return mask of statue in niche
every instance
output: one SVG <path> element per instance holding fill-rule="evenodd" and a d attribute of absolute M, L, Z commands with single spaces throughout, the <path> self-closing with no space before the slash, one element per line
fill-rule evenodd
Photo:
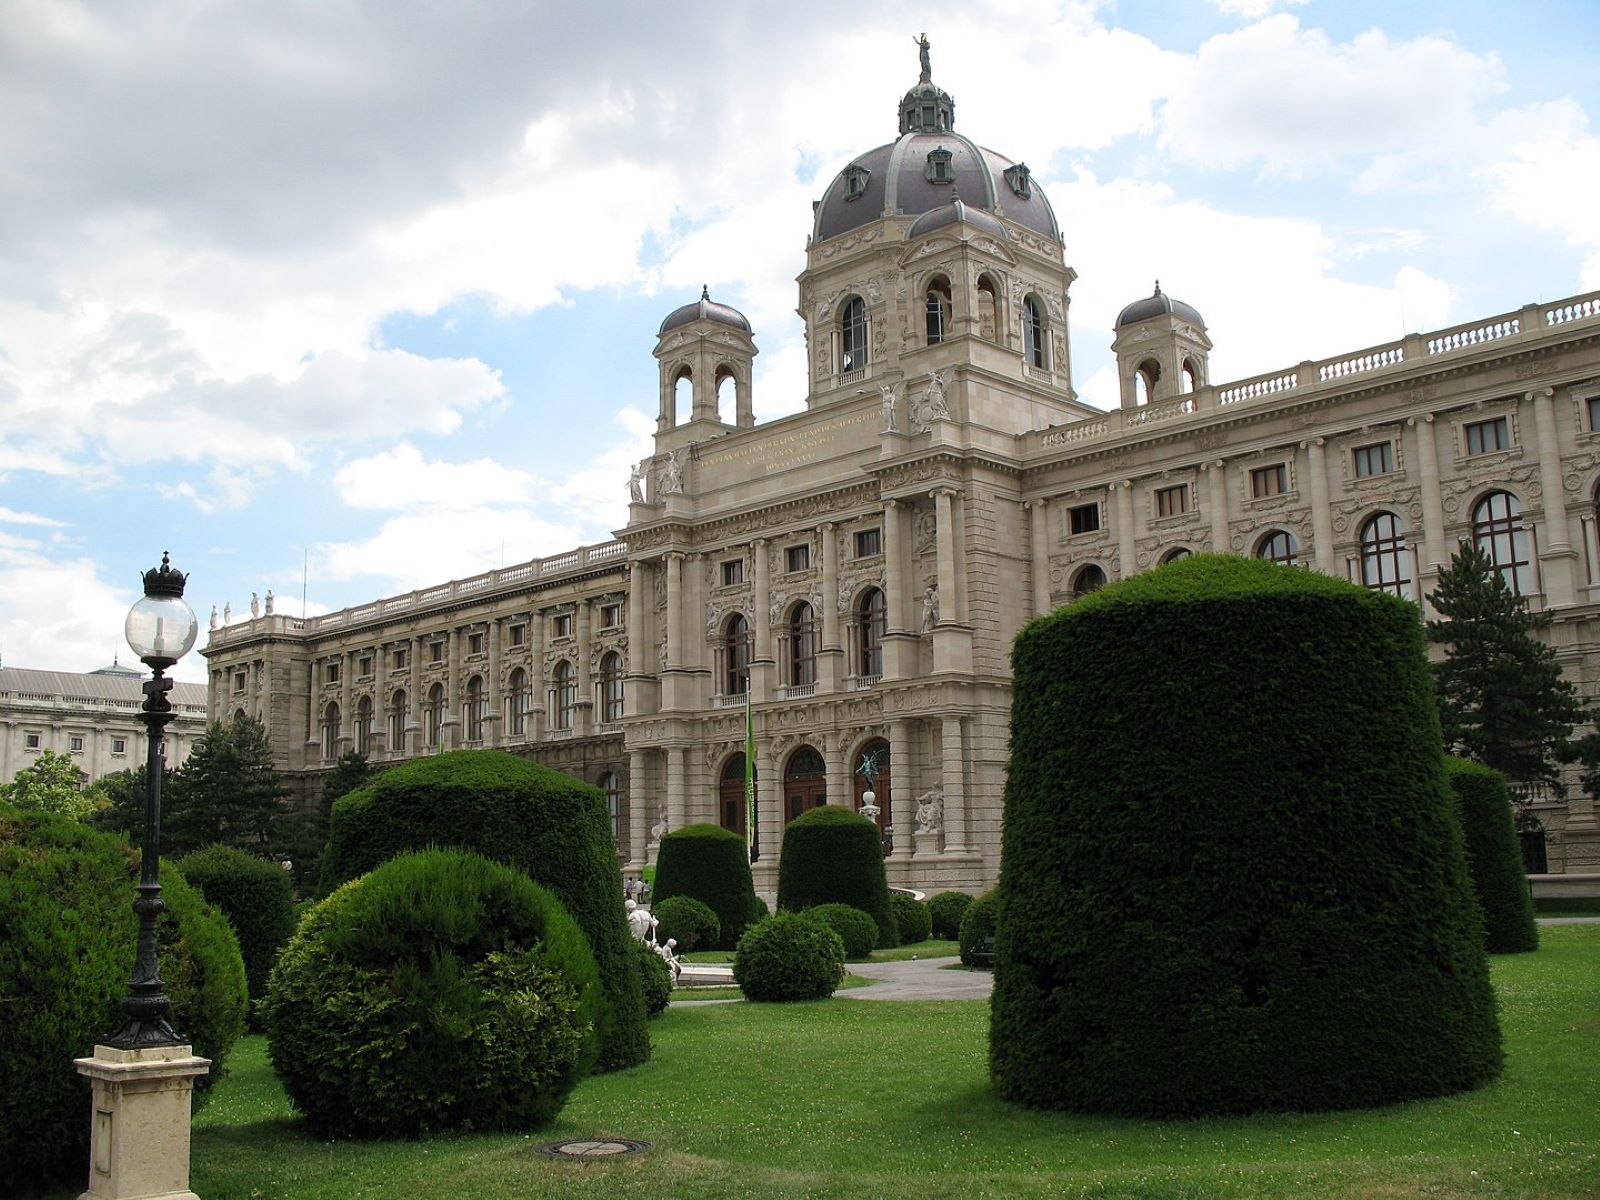
<path fill-rule="evenodd" d="M 269 588 L 265 595 L 265 601 L 264 608 L 265 614 L 269 616 L 274 615 L 275 607 L 275 599 L 273 591 Z"/>
<path fill-rule="evenodd" d="M 683 470 L 684 466 L 683 457 L 687 451 L 681 448 L 668 453 L 665 463 L 661 465 L 658 480 L 658 493 L 662 495 L 673 494 L 682 494 L 684 489 Z"/>
<path fill-rule="evenodd" d="M 668 829 L 666 815 L 663 813 L 658 816 L 657 821 L 651 826 L 650 835 L 650 841 L 653 843 L 659 843 Z"/>
<path fill-rule="evenodd" d="M 632 467 L 628 484 L 631 503 L 644 503 L 644 483 L 647 473 L 648 459 L 644 459 Z"/>
<path fill-rule="evenodd" d="M 911 402 L 911 423 L 913 433 L 927 432 L 933 420 L 948 420 L 951 416 L 946 397 L 944 381 L 938 371 L 932 371 L 927 386 L 921 396 Z"/>
<path fill-rule="evenodd" d="M 252 618 L 256 618 L 261 615 L 259 595 L 254 590 L 251 594 L 250 609 Z"/>
<path fill-rule="evenodd" d="M 942 788 L 937 786 L 921 794 L 917 799 L 917 807 L 915 815 L 915 833 L 919 835 L 940 833 L 943 826 L 943 804 L 944 798 Z"/>
<path fill-rule="evenodd" d="M 940 601 L 937 582 L 927 584 L 922 597 L 923 619 L 923 631 L 931 631 L 940 620 Z"/>
<path fill-rule="evenodd" d="M 890 385 L 880 387 L 884 432 L 899 433 L 896 407 L 897 399 L 896 388 Z"/>

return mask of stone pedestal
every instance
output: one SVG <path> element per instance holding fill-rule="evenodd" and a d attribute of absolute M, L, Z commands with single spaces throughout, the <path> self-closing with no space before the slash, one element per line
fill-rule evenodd
<path fill-rule="evenodd" d="M 97 1044 L 93 1057 L 74 1060 L 79 1073 L 92 1079 L 91 1146 L 88 1187 L 79 1200 L 199 1200 L 189 1189 L 191 1100 L 194 1078 L 209 1071 L 210 1060 L 194 1056 L 188 1044 L 128 1051 Z"/>
<path fill-rule="evenodd" d="M 914 860 L 927 860 L 940 854 L 941 850 L 942 833 L 938 831 L 917 831 L 913 834 L 915 847 Z"/>

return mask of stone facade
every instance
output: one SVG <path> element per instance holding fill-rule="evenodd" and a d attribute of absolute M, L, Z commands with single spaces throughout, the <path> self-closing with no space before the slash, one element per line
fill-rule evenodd
<path fill-rule="evenodd" d="M 708 820 L 742 829 L 746 692 L 756 737 L 758 890 L 773 892 L 783 822 L 817 802 L 859 804 L 872 757 L 892 884 L 979 890 L 996 882 L 1010 699 L 1009 644 L 1023 623 L 1087 590 L 1189 551 L 1259 553 L 1422 600 L 1459 540 L 1478 539 L 1535 606 L 1555 614 L 1551 639 L 1586 698 L 1599 693 L 1600 294 L 1577 296 L 1218 386 L 1208 379 L 1209 335 L 1198 312 L 1159 291 L 1123 310 L 1114 344 L 1123 383 L 1120 408 L 1105 413 L 1078 402 L 1070 380 L 1066 246 L 1028 170 L 953 134 L 953 101 L 926 78 L 902 101 L 901 138 L 850 163 L 822 198 L 798 289 L 811 369 L 806 411 L 757 425 L 750 400 L 754 345 L 748 321 L 706 296 L 666 317 L 655 350 L 661 381 L 656 453 L 634 474 L 629 521 L 616 541 L 308 620 L 269 615 L 211 633 L 211 716 L 247 711 L 266 719 L 283 768 L 309 776 L 351 746 L 382 762 L 452 746 L 508 746 L 608 789 L 623 869 L 644 866 L 664 830 Z M 1591 801 L 1539 796 L 1553 872 L 1600 867 L 1600 835 Z"/>

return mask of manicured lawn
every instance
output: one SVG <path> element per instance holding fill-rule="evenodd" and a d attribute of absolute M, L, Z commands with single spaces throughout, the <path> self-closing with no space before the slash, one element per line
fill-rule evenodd
<path fill-rule="evenodd" d="M 1532 1197 L 1561 1200 L 1600 1196 L 1600 926 L 1544 927 L 1538 954 L 1501 957 L 1493 963 L 1510 1060 L 1501 1080 L 1473 1094 L 1379 1110 L 1177 1122 L 1131 1121 L 1028 1111 L 995 1099 L 986 1088 L 987 1005 L 980 1002 L 867 1002 L 845 999 L 802 1005 L 716 1005 L 670 1011 L 652 1025 L 657 1050 L 650 1064 L 582 1084 L 554 1127 L 533 1135 L 471 1135 L 418 1143 L 320 1143 L 299 1132 L 270 1073 L 259 1038 L 242 1043 L 215 1101 L 197 1118 L 192 1186 L 205 1200 L 340 1200 L 361 1196 L 432 1198 L 615 1197 L 1090 1197 Z M 539 1141 L 603 1135 L 647 1139 L 657 1148 L 640 1160 L 606 1163 L 554 1163 L 531 1153 Z"/>

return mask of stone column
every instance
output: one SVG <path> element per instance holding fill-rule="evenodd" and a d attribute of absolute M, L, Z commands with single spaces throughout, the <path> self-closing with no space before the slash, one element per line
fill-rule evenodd
<path fill-rule="evenodd" d="M 1418 455 L 1418 472 L 1423 512 L 1423 533 L 1420 576 L 1417 588 L 1424 598 L 1424 612 L 1432 612 L 1426 600 L 1436 581 L 1439 568 L 1448 558 L 1445 546 L 1445 524 L 1436 440 L 1436 428 L 1433 413 L 1409 421 L 1415 430 Z"/>
<path fill-rule="evenodd" d="M 1568 606 L 1575 602 L 1573 570 L 1576 552 L 1571 540 L 1554 406 L 1554 389 L 1547 387 L 1527 392 L 1526 399 L 1533 406 L 1537 433 L 1545 532 L 1539 554 L 1539 565 L 1546 606 Z"/>
<path fill-rule="evenodd" d="M 1037 499 L 1026 505 L 1030 512 L 1031 562 L 1033 589 L 1033 610 L 1035 615 L 1042 615 L 1051 611 L 1051 591 L 1049 573 L 1049 500 Z"/>
<path fill-rule="evenodd" d="M 766 540 L 757 537 L 750 544 L 752 563 L 753 587 L 751 687 L 753 703 L 768 700 L 775 681 L 770 619 L 770 570 Z"/>
<path fill-rule="evenodd" d="M 1229 529 L 1229 512 L 1226 481 L 1226 463 L 1220 459 L 1203 464 L 1208 479 L 1208 507 L 1210 511 L 1212 551 L 1218 553 L 1232 553 L 1232 547 Z"/>
<path fill-rule="evenodd" d="M 776 891 L 777 875 L 776 870 L 781 844 L 784 821 L 782 810 L 781 781 L 777 775 L 776 756 L 768 743 L 758 739 L 756 752 L 757 772 L 756 784 L 760 857 L 756 865 L 759 876 L 756 887 L 772 892 Z"/>
<path fill-rule="evenodd" d="M 591 620 L 591 606 L 587 597 L 580 597 L 577 602 L 575 620 L 576 643 L 575 656 L 577 699 L 573 734 L 580 737 L 590 735 L 595 727 L 594 714 L 594 697 L 590 666 Z"/>
<path fill-rule="evenodd" d="M 891 498 L 884 503 L 884 533 L 886 605 L 885 628 L 887 633 L 903 632 L 906 628 L 906 614 L 908 599 L 905 577 L 905 540 L 903 530 L 904 506 Z"/>
<path fill-rule="evenodd" d="M 87 1189 L 79 1200 L 198 1200 L 189 1188 L 191 1106 L 193 1079 L 208 1072 L 212 1061 L 193 1055 L 189 1044 L 126 1050 L 97 1044 L 93 1057 L 75 1059 L 76 1071 L 92 1080 L 91 1147 Z"/>
<path fill-rule="evenodd" d="M 1308 455 L 1308 466 L 1315 563 L 1318 570 L 1329 575 L 1335 574 L 1337 570 L 1330 505 L 1325 447 L 1325 439 L 1318 437 L 1303 443 Z"/>
<path fill-rule="evenodd" d="M 337 751 L 341 754 L 353 748 L 354 736 L 353 732 L 352 679 L 357 660 L 355 651 L 346 651 L 341 658 L 341 683 L 340 724 Z"/>
<path fill-rule="evenodd" d="M 649 825 L 648 816 L 649 795 L 647 777 L 649 752 L 638 750 L 629 751 L 629 859 L 625 870 L 636 875 L 645 865 Z"/>
<path fill-rule="evenodd" d="M 529 626 L 530 658 L 528 673 L 528 689 L 527 712 L 525 716 L 525 739 L 529 741 L 542 741 L 545 732 L 546 690 L 544 654 L 546 627 L 546 619 L 540 610 L 532 610 L 530 614 Z"/>
<path fill-rule="evenodd" d="M 889 725 L 890 763 L 891 774 L 889 796 L 893 848 L 891 859 L 897 861 L 911 858 L 914 809 L 911 767 L 910 722 L 894 719 Z"/>
<path fill-rule="evenodd" d="M 666 554 L 667 588 L 667 606 L 666 623 L 667 652 L 666 665 L 668 670 L 678 669 L 682 663 L 682 564 L 684 555 L 678 551 Z"/>
<path fill-rule="evenodd" d="M 484 717 L 484 741 L 489 748 L 498 747 L 502 741 L 500 725 L 501 719 L 500 707 L 503 700 L 501 641 L 502 619 L 493 617 L 489 622 L 487 634 L 488 650 L 488 676 L 484 688 L 484 698 L 486 710 Z"/>
<path fill-rule="evenodd" d="M 628 642 L 628 671 L 631 676 L 642 676 L 649 673 L 646 663 L 648 631 L 646 618 L 647 572 L 649 565 L 641 560 L 630 563 L 627 620 Z"/>
<path fill-rule="evenodd" d="M 1117 513 L 1119 553 L 1119 578 L 1126 578 L 1138 572 L 1132 497 L 1132 480 L 1124 480 L 1117 483 L 1114 488 Z"/>
<path fill-rule="evenodd" d="M 934 492 L 936 504 L 936 545 L 940 624 L 958 622 L 961 616 L 957 610 L 958 596 L 955 530 L 955 492 L 948 488 L 940 488 Z"/>
<path fill-rule="evenodd" d="M 834 692 L 840 688 L 846 673 L 838 609 L 839 558 L 837 528 L 832 522 L 825 522 L 819 528 L 822 552 L 821 644 L 818 659 L 818 676 L 821 691 Z"/>
<path fill-rule="evenodd" d="M 964 783 L 965 757 L 964 742 L 961 717 L 947 716 L 942 719 L 942 762 L 944 802 L 944 853 L 966 852 L 966 801 Z"/>
<path fill-rule="evenodd" d="M 850 765 L 847 760 L 847 748 L 851 731 L 823 735 L 819 740 L 825 761 L 825 783 L 828 803 L 854 812 L 855 806 Z"/>
<path fill-rule="evenodd" d="M 687 822 L 686 818 L 688 787 L 688 775 L 691 751 L 689 747 L 672 747 L 666 751 L 668 772 L 667 789 L 667 823 L 669 832 L 683 827 Z"/>
<path fill-rule="evenodd" d="M 460 628 L 453 627 L 449 630 L 447 644 L 445 713 L 441 723 L 440 740 L 442 748 L 455 749 L 460 745 L 461 715 L 461 684 L 460 677 L 462 664 Z"/>

